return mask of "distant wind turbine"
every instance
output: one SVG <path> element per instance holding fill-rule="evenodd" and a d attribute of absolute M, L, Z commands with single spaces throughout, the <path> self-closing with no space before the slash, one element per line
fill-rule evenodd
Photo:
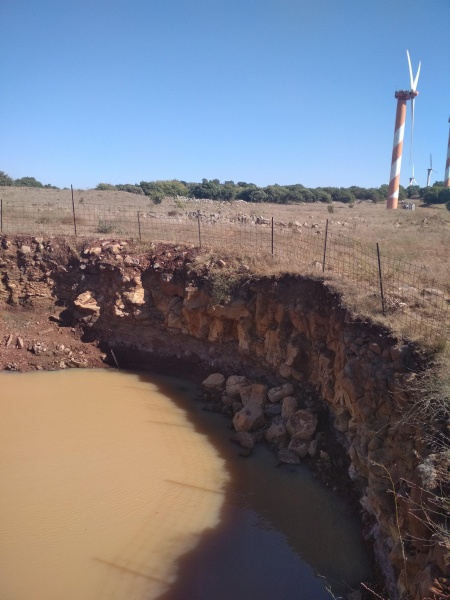
<path fill-rule="evenodd" d="M 387 201 L 387 209 L 397 209 L 399 192 L 404 133 L 406 116 L 406 102 L 411 99 L 411 144 L 410 161 L 412 161 L 412 151 L 414 127 L 414 100 L 418 94 L 417 87 L 421 65 L 420 61 L 415 79 L 413 75 L 409 51 L 407 50 L 407 56 L 409 68 L 410 80 L 410 90 L 399 90 L 394 93 L 397 100 L 397 105 L 395 125 L 394 140 L 392 155 L 389 187 Z M 415 183 L 414 174 L 410 180 L 410 186 L 412 181 Z"/>
<path fill-rule="evenodd" d="M 433 172 L 437 173 L 437 171 L 433 169 L 432 162 L 432 156 L 430 153 L 430 166 L 427 170 L 427 182 L 426 187 L 429 187 L 430 185 L 430 181 L 432 171 Z"/>

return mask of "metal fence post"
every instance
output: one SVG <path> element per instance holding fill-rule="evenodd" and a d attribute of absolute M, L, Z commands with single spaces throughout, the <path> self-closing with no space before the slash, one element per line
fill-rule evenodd
<path fill-rule="evenodd" d="M 274 254 L 274 219 L 272 215 L 271 224 L 271 249 L 272 257 Z"/>
<path fill-rule="evenodd" d="M 71 184 L 71 189 L 72 205 L 73 217 L 74 229 L 75 237 L 77 237 L 76 218 L 74 204 L 73 188 Z"/>
<path fill-rule="evenodd" d="M 328 218 L 326 221 L 326 226 L 324 244 L 323 262 L 322 267 L 322 272 L 325 272 L 326 250 L 327 248 L 328 227 Z"/>
<path fill-rule="evenodd" d="M 199 248 L 201 249 L 202 246 L 201 241 L 201 235 L 200 218 L 200 214 L 199 211 L 197 215 L 198 225 L 198 230 Z"/>
<path fill-rule="evenodd" d="M 140 211 L 137 211 L 138 229 L 139 236 L 139 240 L 142 241 L 141 238 L 141 230 L 140 215 Z"/>
<path fill-rule="evenodd" d="M 385 302 L 383 288 L 382 276 L 381 263 L 379 245 L 380 244 L 376 243 L 377 251 L 378 265 L 379 279 L 380 291 L 381 295 L 382 311 L 383 315 L 385 315 Z"/>

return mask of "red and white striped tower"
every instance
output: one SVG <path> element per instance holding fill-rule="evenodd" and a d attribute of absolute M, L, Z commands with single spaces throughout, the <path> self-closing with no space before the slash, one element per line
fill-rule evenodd
<path fill-rule="evenodd" d="M 450 128 L 449 131 L 449 136 L 447 153 L 446 166 L 444 180 L 444 186 L 448 188 L 450 188 Z M 450 122 L 450 117 L 449 119 L 449 124 Z"/>
<path fill-rule="evenodd" d="M 417 88 L 421 65 L 420 62 L 415 79 L 413 75 L 409 51 L 406 50 L 409 68 L 410 82 L 411 90 L 400 90 L 395 92 L 395 97 L 397 100 L 397 106 L 393 149 L 392 156 L 390 177 L 387 201 L 387 209 L 397 209 L 399 192 L 402 155 L 406 115 L 406 101 L 411 100 L 411 115 L 412 119 L 411 130 L 411 151 L 410 160 L 412 163 L 412 154 L 414 123 L 414 98 L 418 95 Z M 414 180 L 414 174 L 412 179 Z"/>
<path fill-rule="evenodd" d="M 394 93 L 397 100 L 397 107 L 395 125 L 394 139 L 392 155 L 390 178 L 387 202 L 387 209 L 397 209 L 398 205 L 399 188 L 404 135 L 406 115 L 406 102 L 411 99 L 417 96 L 418 92 L 412 90 L 410 91 L 402 90 Z"/>

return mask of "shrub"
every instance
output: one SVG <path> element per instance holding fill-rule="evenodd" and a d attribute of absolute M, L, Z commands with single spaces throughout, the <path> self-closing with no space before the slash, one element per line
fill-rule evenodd
<path fill-rule="evenodd" d="M 447 211 L 448 209 L 450 212 L 450 202 L 449 200 L 446 204 Z"/>
<path fill-rule="evenodd" d="M 447 207 L 447 203 L 450 202 L 450 188 L 444 188 L 439 191 L 438 195 L 438 199 L 439 203 L 445 204 Z"/>
<path fill-rule="evenodd" d="M 95 188 L 96 190 L 107 191 L 115 190 L 116 189 L 114 185 L 107 183 L 99 183 Z"/>
<path fill-rule="evenodd" d="M 143 189 L 139 186 L 132 184 L 119 184 L 114 187 L 119 191 L 123 191 L 135 194 L 141 195 L 145 194 L 144 193 Z"/>
<path fill-rule="evenodd" d="M 99 233 L 103 233 L 105 234 L 113 232 L 114 228 L 112 223 L 108 221 L 100 219 L 98 224 L 97 231 Z"/>
<path fill-rule="evenodd" d="M 5 172 L 1 171 L 0 172 L 0 186 L 13 186 L 14 184 L 14 180 L 8 175 Z"/>
<path fill-rule="evenodd" d="M 15 180 L 14 183 L 15 186 L 24 187 L 35 187 L 42 188 L 44 187 L 42 183 L 38 181 L 33 177 L 23 177 Z"/>
<path fill-rule="evenodd" d="M 329 204 L 327 207 L 327 211 L 331 214 L 332 213 L 334 213 L 334 206 L 333 204 Z"/>

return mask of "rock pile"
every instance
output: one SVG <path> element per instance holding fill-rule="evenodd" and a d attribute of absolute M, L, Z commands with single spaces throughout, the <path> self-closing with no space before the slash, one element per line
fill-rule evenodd
<path fill-rule="evenodd" d="M 265 440 L 276 450 L 279 463 L 297 464 L 307 456 L 314 457 L 317 453 L 322 434 L 317 432 L 319 403 L 312 409 L 299 386 L 297 392 L 292 383 L 285 383 L 270 389 L 267 385 L 249 380 L 246 376 L 232 375 L 227 378 L 221 373 L 214 373 L 205 379 L 202 384 L 209 402 L 209 408 L 230 414 L 235 432 L 231 439 L 243 448 L 252 449 L 257 441 Z"/>

